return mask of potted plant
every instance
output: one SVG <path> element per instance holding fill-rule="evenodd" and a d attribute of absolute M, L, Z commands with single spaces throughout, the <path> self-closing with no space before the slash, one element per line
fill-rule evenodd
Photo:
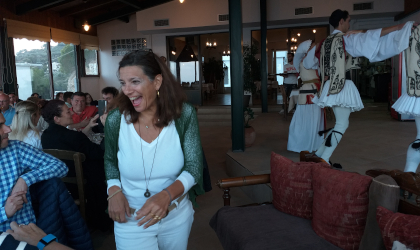
<path fill-rule="evenodd" d="M 243 45 L 243 75 L 244 91 L 244 95 L 247 99 L 249 104 L 249 99 L 251 99 L 253 94 L 255 94 L 256 90 L 256 86 L 254 82 L 261 80 L 261 73 L 260 62 L 255 57 L 258 53 L 258 47 L 255 45 Z"/>
<path fill-rule="evenodd" d="M 253 146 L 251 145 L 255 142 L 256 134 L 256 133 L 253 127 L 251 126 L 250 126 L 249 122 L 254 119 L 254 112 L 251 108 L 247 107 L 245 108 L 244 109 L 244 118 L 245 136 L 245 146 L 248 147 Z"/>

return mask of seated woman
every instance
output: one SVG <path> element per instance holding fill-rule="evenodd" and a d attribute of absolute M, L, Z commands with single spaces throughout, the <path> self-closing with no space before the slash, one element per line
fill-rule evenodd
<path fill-rule="evenodd" d="M 87 218 L 89 218 L 88 224 L 95 227 L 102 228 L 112 223 L 107 217 L 105 213 L 107 204 L 106 197 L 106 189 L 104 168 L 103 161 L 104 152 L 100 146 L 90 141 L 84 133 L 67 129 L 66 127 L 74 122 L 69 109 L 63 100 L 52 100 L 46 105 L 42 111 L 42 115 L 49 126 L 44 132 L 41 137 L 41 142 L 44 149 L 55 149 L 73 151 L 82 153 L 86 156 L 86 160 L 83 164 L 83 170 L 84 176 L 87 181 L 86 185 L 87 209 Z M 69 169 L 68 177 L 75 177 L 75 170 L 73 161 L 64 161 Z M 74 198 L 77 198 L 77 187 L 68 183 L 67 187 Z M 98 117 L 92 119 L 85 129 L 88 130 L 92 127 L 98 124 L 94 122 Z"/>
<path fill-rule="evenodd" d="M 296 152 L 307 151 L 312 152 L 318 149 L 318 147 L 323 143 L 323 137 L 318 134 L 319 131 L 324 130 L 324 114 L 323 109 L 313 103 L 312 99 L 316 94 L 320 87 L 320 81 L 315 70 L 308 70 L 303 67 L 302 60 L 305 56 L 311 45 L 312 41 L 308 40 L 300 44 L 295 54 L 293 63 L 298 72 L 300 72 L 300 76 L 303 84 L 299 91 L 298 103 L 289 128 L 289 135 L 287 147 L 288 150 Z"/>
<path fill-rule="evenodd" d="M 92 96 L 88 93 L 84 93 L 86 94 L 86 106 L 91 106 L 93 101 L 93 100 Z"/>
<path fill-rule="evenodd" d="M 11 126 L 12 131 L 9 135 L 9 138 L 13 140 L 19 140 L 31 145 L 39 149 L 42 149 L 41 140 L 41 134 L 36 125 L 40 117 L 40 110 L 37 104 L 30 101 L 21 101 L 16 106 L 16 112 L 13 118 Z"/>

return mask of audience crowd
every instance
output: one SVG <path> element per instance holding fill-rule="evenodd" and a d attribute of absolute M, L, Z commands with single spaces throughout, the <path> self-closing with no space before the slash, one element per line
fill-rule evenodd
<path fill-rule="evenodd" d="M 84 154 L 83 171 L 85 184 L 86 212 L 86 222 L 90 230 L 99 229 L 103 231 L 111 230 L 113 223 L 107 213 L 107 192 L 104 168 L 104 138 L 103 133 L 106 116 L 114 98 L 118 95 L 118 90 L 112 87 L 108 87 L 102 90 L 103 97 L 108 105 L 104 116 L 99 119 L 98 108 L 98 101 L 94 101 L 90 94 L 81 92 L 58 92 L 53 100 L 44 100 L 38 93 L 34 93 L 23 102 L 15 93 L 0 93 L 0 170 L 2 174 L 0 180 L 0 187 L 2 204 L 0 208 L 0 232 L 7 232 L 16 239 L 25 241 L 32 246 L 48 238 L 37 220 L 42 217 L 45 212 L 38 209 L 40 200 L 32 203 L 35 194 L 45 192 L 36 188 L 43 187 L 42 183 L 51 180 L 61 182 L 60 177 L 76 177 L 74 162 L 69 160 L 61 161 L 42 151 L 44 149 L 55 149 L 79 152 Z M 59 242 L 76 249 L 77 244 L 70 244 L 69 240 L 57 239 L 50 241 L 58 243 L 48 244 L 51 249 L 71 249 L 59 244 Z M 78 199 L 78 188 L 76 184 L 66 183 L 67 192 L 74 201 Z M 0 242 L 0 249 L 11 249 L 10 240 Z M 77 228 L 86 226 L 85 222 L 79 214 L 79 221 L 71 222 L 77 224 Z M 55 194 L 47 194 L 57 200 L 63 199 Z M 66 214 L 61 209 L 57 209 L 61 213 Z"/>

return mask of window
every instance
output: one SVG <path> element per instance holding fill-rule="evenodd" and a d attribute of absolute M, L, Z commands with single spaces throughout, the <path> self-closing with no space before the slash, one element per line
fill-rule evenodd
<path fill-rule="evenodd" d="M 51 58 L 53 78 L 54 89 L 55 93 L 57 91 L 63 92 L 68 91 L 74 92 L 77 90 L 77 86 L 76 55 L 76 46 L 72 45 L 73 44 L 56 43 L 52 41 L 51 43 Z"/>
<path fill-rule="evenodd" d="M 33 93 L 38 93 L 44 99 L 53 99 L 52 90 L 55 92 L 71 91 L 73 92 L 78 91 L 78 83 L 76 57 L 77 52 L 75 46 L 71 44 L 57 43 L 53 41 L 49 42 L 42 42 L 37 40 L 17 39 L 13 39 L 14 45 L 16 68 L 16 74 L 20 99 L 25 100 Z M 49 59 L 51 59 L 51 70 L 50 68 Z M 51 58 L 49 58 L 49 50 L 51 53 Z"/>
<path fill-rule="evenodd" d="M 287 52 L 289 51 L 276 51 L 276 74 L 279 74 L 284 72 L 284 66 L 287 62 Z M 277 76 L 277 80 L 279 84 L 279 85 L 283 85 L 283 83 L 284 77 L 280 76 Z"/>
<path fill-rule="evenodd" d="M 224 80 L 224 87 L 231 87 L 230 67 L 230 56 L 222 56 L 222 58 L 224 65 L 224 71 L 225 75 Z"/>
<path fill-rule="evenodd" d="M 14 39 L 14 46 L 16 67 L 17 81 L 19 88 L 19 99 L 26 100 L 33 93 L 38 93 L 42 98 L 49 99 L 51 98 L 51 93 L 49 72 L 48 53 L 48 45 L 46 42 L 32 41 L 25 39 Z"/>
<path fill-rule="evenodd" d="M 99 76 L 98 63 L 98 55 L 97 50 L 93 50 L 85 49 L 83 50 L 84 64 L 84 75 L 87 76 Z"/>
<path fill-rule="evenodd" d="M 180 62 L 180 80 L 181 84 L 183 82 L 193 83 L 191 82 L 199 81 L 199 65 L 197 61 L 194 61 L 190 62 Z"/>

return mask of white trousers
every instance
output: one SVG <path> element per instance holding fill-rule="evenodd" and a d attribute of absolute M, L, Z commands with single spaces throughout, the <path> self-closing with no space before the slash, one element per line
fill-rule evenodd
<path fill-rule="evenodd" d="M 315 154 L 323 159 L 328 163 L 331 156 L 341 140 L 341 139 L 349 125 L 349 117 L 351 112 L 351 108 L 340 107 L 338 106 L 334 106 L 333 109 L 334 114 L 336 119 L 336 123 L 333 129 L 328 132 L 326 139 L 332 133 L 331 144 L 330 148 L 325 145 L 326 140 L 325 138 L 324 141 L 316 152 Z M 336 131 L 341 133 L 342 134 L 337 133 L 333 133 L 333 131 Z"/>
<path fill-rule="evenodd" d="M 179 206 L 170 212 L 167 217 L 163 218 L 161 221 L 146 229 L 141 226 L 137 226 L 138 220 L 134 220 L 135 216 L 127 217 L 127 223 L 122 223 L 114 222 L 114 229 L 116 245 L 118 250 L 181 250 L 186 250 L 187 248 L 189 236 L 194 217 L 193 218 L 194 212 L 191 201 L 187 197 L 179 204 Z"/>
<path fill-rule="evenodd" d="M 410 144 L 407 151 L 406 165 L 405 166 L 404 172 L 412 172 L 416 173 L 416 171 L 420 163 L 420 151 L 413 148 L 412 149 L 412 144 L 414 143 L 410 143 Z M 415 116 L 415 122 L 417 130 L 417 135 L 415 140 L 420 139 L 420 116 Z"/>

